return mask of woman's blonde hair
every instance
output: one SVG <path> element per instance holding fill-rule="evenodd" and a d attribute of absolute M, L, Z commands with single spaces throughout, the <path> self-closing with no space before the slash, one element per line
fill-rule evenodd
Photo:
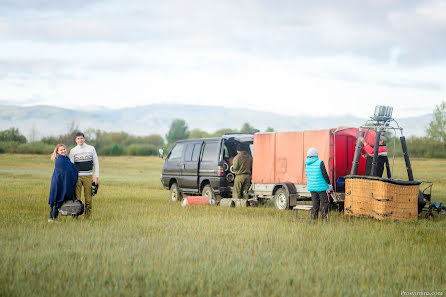
<path fill-rule="evenodd" d="M 67 147 L 63 144 L 57 144 L 52 154 L 51 155 L 51 160 L 55 161 L 57 159 L 58 155 L 58 152 L 57 154 L 59 147 L 61 147 L 62 146 L 66 148 Z"/>

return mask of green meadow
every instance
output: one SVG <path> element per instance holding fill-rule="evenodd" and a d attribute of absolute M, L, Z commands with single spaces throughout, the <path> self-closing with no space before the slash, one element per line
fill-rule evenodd
<path fill-rule="evenodd" d="M 49 207 L 47 203 L 51 178 L 54 166 L 49 156 L 0 154 L 0 296 L 304 296 L 401 296 L 402 292 L 446 292 L 446 264 L 444 252 L 446 247 L 446 214 L 433 220 L 420 219 L 415 222 L 377 221 L 373 219 L 348 217 L 333 211 L 328 222 L 309 222 L 304 214 L 296 221 L 290 211 L 277 211 L 270 202 L 261 207 L 237 208 L 226 208 L 215 206 L 182 207 L 180 203 L 169 201 L 169 192 L 163 189 L 160 182 L 162 160 L 154 157 L 100 157 L 101 176 L 99 194 L 93 198 L 93 216 L 90 220 L 59 217 L 58 222 L 48 223 Z M 446 160 L 414 159 L 412 163 L 415 178 L 434 182 L 432 200 L 446 202 Z M 404 162 L 399 160 L 395 165 L 395 175 L 407 180 Z"/>

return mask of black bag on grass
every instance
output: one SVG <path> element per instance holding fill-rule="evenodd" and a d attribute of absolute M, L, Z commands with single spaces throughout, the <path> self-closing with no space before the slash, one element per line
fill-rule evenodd
<path fill-rule="evenodd" d="M 71 200 L 65 201 L 59 209 L 59 213 L 62 215 L 67 216 L 69 215 L 74 216 L 78 216 L 83 214 L 84 212 L 84 205 L 81 200 L 73 199 L 75 200 Z"/>

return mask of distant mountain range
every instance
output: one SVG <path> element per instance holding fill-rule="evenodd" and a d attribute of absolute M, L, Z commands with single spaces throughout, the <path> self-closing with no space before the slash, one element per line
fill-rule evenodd
<path fill-rule="evenodd" d="M 275 113 L 250 110 L 210 106 L 158 104 L 144 106 L 118 109 L 117 110 L 104 108 L 90 111 L 76 110 L 39 105 L 35 106 L 25 107 L 6 105 L 0 105 L 0 130 L 16 127 L 29 139 L 32 134 L 38 139 L 47 136 L 58 135 L 66 133 L 73 121 L 80 130 L 85 130 L 89 128 L 99 129 L 105 131 L 124 131 L 131 134 L 138 135 L 160 134 L 164 137 L 167 132 L 172 121 L 177 118 L 184 119 L 191 130 L 197 128 L 209 132 L 224 128 L 240 129 L 245 122 L 249 122 L 251 126 L 263 131 L 268 127 L 272 127 L 276 131 L 288 131 L 322 129 L 344 126 L 350 126 L 357 127 L 364 123 L 366 119 L 348 115 L 342 116 L 314 117 L 304 116 L 287 116 Z M 420 136 L 425 135 L 425 130 L 432 118 L 432 113 L 421 116 L 397 119 L 400 126 L 404 128 L 404 135 L 409 136 L 413 135 Z"/>

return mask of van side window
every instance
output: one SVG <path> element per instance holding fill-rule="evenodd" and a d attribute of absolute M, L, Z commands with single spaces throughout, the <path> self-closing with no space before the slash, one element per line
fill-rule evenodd
<path fill-rule="evenodd" d="M 217 161 L 218 159 L 218 144 L 220 143 L 214 142 L 209 142 L 205 144 L 205 147 L 203 152 L 202 161 Z"/>
<path fill-rule="evenodd" d="M 198 143 L 194 145 L 194 147 L 192 155 L 192 161 L 198 161 L 199 159 L 200 154 L 201 150 L 201 143 Z"/>
<path fill-rule="evenodd" d="M 184 147 L 185 146 L 184 143 L 177 143 L 172 150 L 169 155 L 169 160 L 172 159 L 174 159 L 181 158 L 183 153 Z"/>
<path fill-rule="evenodd" d="M 184 161 L 191 161 L 192 157 L 192 153 L 194 146 L 194 145 L 195 144 L 191 143 L 187 145 L 185 154 Z"/>

